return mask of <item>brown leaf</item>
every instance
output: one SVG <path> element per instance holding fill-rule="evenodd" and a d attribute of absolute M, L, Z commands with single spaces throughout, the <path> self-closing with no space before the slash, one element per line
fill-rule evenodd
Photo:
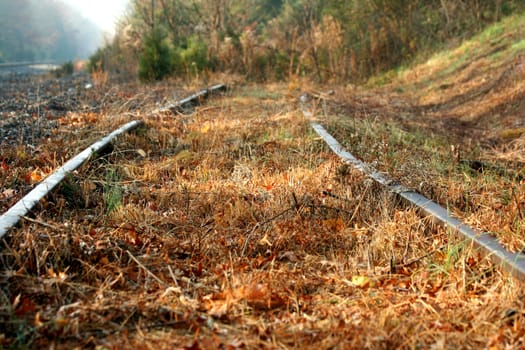
<path fill-rule="evenodd" d="M 35 311 L 36 310 L 36 306 L 32 300 L 28 298 L 24 297 L 23 297 L 20 302 L 18 307 L 16 308 L 15 313 L 18 316 L 22 316 Z"/>

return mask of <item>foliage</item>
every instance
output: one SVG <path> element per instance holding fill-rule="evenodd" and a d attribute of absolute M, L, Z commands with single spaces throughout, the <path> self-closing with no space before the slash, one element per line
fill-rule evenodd
<path fill-rule="evenodd" d="M 104 200 L 106 208 L 106 212 L 109 213 L 119 208 L 122 204 L 123 193 L 121 187 L 118 183 L 121 178 L 117 171 L 114 169 L 108 169 L 106 173 L 106 180 L 104 188 Z"/>
<path fill-rule="evenodd" d="M 89 57 L 88 62 L 87 68 L 89 72 L 92 72 L 98 70 L 104 70 L 105 65 L 106 67 L 105 61 L 107 56 L 106 52 L 109 51 L 109 47 L 107 46 L 103 48 L 98 48 L 96 52 Z"/>
<path fill-rule="evenodd" d="M 394 68 L 411 60 L 425 52 L 431 52 L 452 40 L 462 40 L 505 16 L 525 9 L 525 4 L 518 0 L 467 0 L 459 2 L 450 0 L 360 0 L 350 1 L 328 0 L 196 0 L 185 2 L 178 0 L 133 0 L 129 17 L 124 20 L 115 39 L 119 47 L 129 52 L 128 59 L 136 57 L 135 66 L 141 61 L 141 74 L 151 70 L 152 66 L 145 63 L 154 59 L 155 42 L 165 42 L 170 51 L 174 73 L 192 75 L 207 70 L 219 70 L 243 74 L 255 80 L 281 79 L 301 75 L 311 76 L 320 81 L 365 81 L 371 76 Z M 165 33 L 166 37 L 155 39 L 154 28 Z M 170 72 L 159 67 L 164 73 Z"/>
<path fill-rule="evenodd" d="M 165 41 L 165 37 L 160 29 L 154 29 L 145 38 L 142 52 L 139 58 L 138 76 L 141 81 L 148 81 L 161 80 L 172 72 L 173 67 L 170 55 L 170 49 Z"/>
<path fill-rule="evenodd" d="M 172 62 L 175 68 L 175 72 L 178 74 L 183 74 L 187 76 L 195 75 L 199 72 L 209 68 L 213 68 L 211 63 L 208 58 L 207 52 L 208 52 L 206 43 L 200 38 L 196 36 L 188 38 L 185 44 L 173 49 L 172 54 Z"/>
<path fill-rule="evenodd" d="M 74 65 L 72 61 L 68 61 L 60 66 L 59 68 L 54 71 L 54 75 L 57 77 L 61 77 L 65 76 L 72 75 L 74 71 Z"/>

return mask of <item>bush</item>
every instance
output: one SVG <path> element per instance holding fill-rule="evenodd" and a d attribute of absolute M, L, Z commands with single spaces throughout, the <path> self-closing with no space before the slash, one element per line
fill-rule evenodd
<path fill-rule="evenodd" d="M 173 72 L 173 66 L 169 47 L 165 41 L 165 36 L 159 29 L 154 29 L 148 34 L 144 40 L 142 53 L 139 58 L 138 76 L 141 81 L 148 81 L 161 80 Z"/>
<path fill-rule="evenodd" d="M 94 54 L 89 57 L 88 62 L 88 66 L 87 68 L 90 73 L 92 73 L 95 71 L 100 71 L 105 70 L 106 65 L 105 63 L 105 59 L 107 48 L 108 47 L 103 47 L 105 48 L 99 48 Z"/>
<path fill-rule="evenodd" d="M 208 59 L 208 49 L 206 43 L 201 39 L 197 37 L 192 37 L 187 40 L 186 44 L 174 50 L 172 57 L 172 61 L 176 72 L 184 74 L 188 76 L 194 76 L 206 69 L 214 69 L 214 62 Z"/>
<path fill-rule="evenodd" d="M 57 78 L 66 76 L 71 75 L 73 74 L 74 70 L 74 65 L 72 61 L 68 61 L 55 70 L 54 69 L 54 74 Z"/>

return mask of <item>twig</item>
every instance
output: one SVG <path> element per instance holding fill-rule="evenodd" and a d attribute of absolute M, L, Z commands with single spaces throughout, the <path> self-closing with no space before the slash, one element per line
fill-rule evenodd
<path fill-rule="evenodd" d="M 300 206 L 296 196 L 295 192 L 292 192 L 292 197 L 294 201 L 295 209 L 298 209 L 296 210 L 300 209 Z"/>
<path fill-rule="evenodd" d="M 365 189 L 362 194 L 357 206 L 356 207 L 349 221 L 350 222 L 352 222 L 357 214 L 358 210 L 359 210 L 362 203 L 364 199 L 364 198 L 368 191 L 371 186 L 369 182 L 367 186 Z"/>
<path fill-rule="evenodd" d="M 249 241 L 251 237 L 259 227 L 263 226 L 276 219 L 283 215 L 289 211 L 296 208 L 295 206 L 288 208 L 279 213 L 272 217 L 262 222 L 259 222 L 255 224 L 255 225 L 247 236 L 243 246 L 243 248 L 241 252 L 241 257 L 243 257 L 246 251 L 248 244 Z"/>
<path fill-rule="evenodd" d="M 439 251 L 447 247 L 449 245 L 445 244 L 441 246 L 440 246 L 429 252 L 419 257 L 414 258 L 402 264 L 398 264 L 393 267 L 397 268 L 401 268 L 409 266 L 427 257 L 432 255 L 438 251 Z"/>
<path fill-rule="evenodd" d="M 322 193 L 323 196 L 325 196 L 329 197 L 343 201 L 349 202 L 353 202 L 352 201 L 346 198 L 344 198 L 338 195 L 332 193 L 326 190 L 323 190 Z"/>
<path fill-rule="evenodd" d="M 347 210 L 335 207 L 324 205 L 313 205 L 313 204 L 309 207 L 312 208 L 316 208 L 335 211 L 339 213 L 344 213 L 349 215 L 354 213 Z"/>
<path fill-rule="evenodd" d="M 26 216 L 21 216 L 24 220 L 40 225 L 44 227 L 59 231 L 62 231 L 62 229 L 56 226 L 34 219 L 31 218 Z"/>
<path fill-rule="evenodd" d="M 149 275 L 158 282 L 164 287 L 167 287 L 166 283 L 154 274 L 134 257 L 132 253 L 128 250 L 126 250 L 127 253 L 132 260 L 140 267 Z"/>
<path fill-rule="evenodd" d="M 206 106 L 208 107 L 204 107 L 196 108 L 196 111 L 200 113 L 209 111 L 210 110 L 214 110 L 223 108 L 220 106 Z"/>

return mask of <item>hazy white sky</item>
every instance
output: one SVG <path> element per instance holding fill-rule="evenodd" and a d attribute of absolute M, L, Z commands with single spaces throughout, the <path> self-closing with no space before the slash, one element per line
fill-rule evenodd
<path fill-rule="evenodd" d="M 84 15 L 86 17 L 92 20 L 102 28 L 106 32 L 112 34 L 114 33 L 114 26 L 117 18 L 121 16 L 125 10 L 129 0 L 61 0 L 66 3 L 70 4 L 81 11 Z"/>

